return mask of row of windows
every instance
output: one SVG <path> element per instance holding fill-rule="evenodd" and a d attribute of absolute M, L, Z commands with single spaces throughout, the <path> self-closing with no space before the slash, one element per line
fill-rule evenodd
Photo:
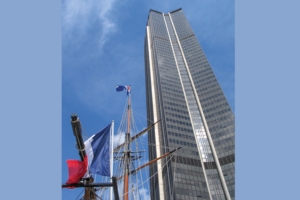
<path fill-rule="evenodd" d="M 198 61 L 200 62 L 193 61 L 195 62 L 188 62 L 189 69 L 193 78 L 193 80 L 199 80 L 204 78 L 208 76 L 204 76 L 196 75 L 194 74 L 197 73 L 202 70 L 205 69 L 209 68 L 210 67 L 208 63 L 209 62 Z M 194 81 L 195 83 L 197 82 L 195 81 Z"/>
<path fill-rule="evenodd" d="M 197 91 L 200 95 L 201 93 L 202 92 L 207 91 L 214 90 L 219 87 L 218 83 L 214 82 L 216 83 L 212 83 L 209 85 L 205 85 L 206 87 L 205 86 L 204 88 L 204 84 L 195 84 L 195 85 L 197 89 Z"/>
<path fill-rule="evenodd" d="M 176 173 L 180 173 L 181 174 L 193 176 L 200 177 L 204 178 L 204 175 L 201 168 L 197 167 L 194 167 L 194 165 L 192 170 L 183 169 L 179 167 L 178 167 L 175 169 Z M 197 162 L 201 162 L 200 161 L 199 159 L 194 159 L 192 160 L 197 160 Z M 201 174 L 200 172 L 201 170 Z"/>
<path fill-rule="evenodd" d="M 206 58 L 204 57 L 198 56 L 202 54 L 200 50 L 193 49 L 193 51 L 187 51 L 187 50 L 183 48 L 184 54 L 186 59 L 189 66 L 189 69 L 193 71 L 193 73 L 196 72 L 200 71 L 207 68 L 206 66 L 208 63 Z M 205 64 L 203 67 L 202 63 L 206 63 Z"/>
<path fill-rule="evenodd" d="M 174 65 L 175 67 L 175 62 L 173 58 L 173 56 L 171 52 L 167 52 L 163 51 L 158 48 L 156 49 L 158 56 L 157 54 L 157 58 L 161 60 L 160 62 L 158 63 L 161 64 L 160 67 L 162 64 L 166 65 L 170 65 L 168 67 L 170 68 L 172 65 L 175 70 Z M 165 61 L 163 63 L 161 61 Z"/>
<path fill-rule="evenodd" d="M 184 54 L 186 58 L 199 57 L 197 56 L 204 53 L 200 50 L 202 49 L 196 48 L 184 48 L 182 49 L 184 52 Z"/>
<path fill-rule="evenodd" d="M 195 84 L 196 89 L 198 94 L 200 94 L 202 98 L 207 96 L 207 95 L 203 95 L 203 93 L 206 94 L 205 93 L 207 94 L 211 92 L 211 91 L 215 91 L 219 89 L 220 88 L 218 84 L 218 83 L 213 84 L 215 85 L 211 85 L 206 87 L 205 88 L 203 84 Z"/>
<path fill-rule="evenodd" d="M 175 84 L 173 85 L 177 85 L 180 84 L 179 80 L 178 79 L 174 79 L 174 77 L 164 76 L 166 77 L 160 77 L 161 85 L 163 85 L 163 83 L 167 82 L 171 82 Z"/>
<path fill-rule="evenodd" d="M 179 94 L 181 93 L 176 93 L 170 92 L 167 90 L 162 90 L 162 91 L 165 97 L 166 96 L 173 97 L 177 97 L 183 99 L 184 99 L 184 97 L 183 93 Z"/>
<path fill-rule="evenodd" d="M 169 39 L 167 35 L 163 35 L 159 36 L 153 36 L 152 41 L 153 45 L 154 43 L 153 49 L 158 50 L 160 50 L 160 53 L 167 53 L 172 55 L 170 51 L 171 49 L 171 45 Z"/>
<path fill-rule="evenodd" d="M 184 116 L 173 113 L 167 112 L 164 113 L 167 115 L 171 115 L 169 116 L 175 117 L 180 119 L 184 119 L 189 120 L 189 117 Z"/>
<path fill-rule="evenodd" d="M 166 121 L 169 122 L 169 121 L 174 123 L 184 125 L 190 127 L 192 126 L 191 123 L 189 123 L 182 121 L 178 120 L 180 121 L 177 120 L 166 118 Z M 188 119 L 190 118 L 186 117 L 183 119 L 190 120 Z"/>
<path fill-rule="evenodd" d="M 187 109 L 186 105 L 179 104 L 167 101 L 164 101 L 164 104 L 170 105 L 178 107 L 181 107 Z"/>
<path fill-rule="evenodd" d="M 180 156 L 176 155 L 178 156 L 173 156 L 172 158 L 172 162 L 174 162 L 182 164 L 189 165 L 197 167 L 201 167 L 201 161 L 196 159 L 190 158 Z"/>
<path fill-rule="evenodd" d="M 202 106 L 202 102 L 204 105 L 204 102 L 209 101 L 211 103 L 212 103 L 216 104 L 220 102 L 222 103 L 227 102 L 224 96 L 220 94 L 215 94 L 217 95 L 207 97 L 207 98 L 200 99 L 201 104 Z M 202 97 L 201 95 L 200 98 Z"/>
<path fill-rule="evenodd" d="M 207 72 L 202 72 L 206 70 L 203 70 L 195 73 L 193 73 L 193 76 L 195 76 L 195 79 L 201 79 L 201 77 L 206 77 L 207 80 L 209 76 L 213 74 L 212 70 L 207 70 Z"/>
<path fill-rule="evenodd" d="M 171 50 L 172 49 L 167 49 L 165 50 L 161 47 L 156 47 L 155 50 L 156 48 L 158 58 L 163 58 L 164 62 L 164 63 L 169 64 L 175 65 L 175 62 L 173 58 L 174 58 L 172 53 Z M 176 68 L 174 67 L 173 67 L 174 69 Z"/>
<path fill-rule="evenodd" d="M 224 102 L 220 104 L 215 104 L 214 101 L 210 101 L 212 102 L 203 103 L 201 104 L 203 109 L 205 110 L 209 109 L 213 109 L 215 106 L 216 108 L 217 109 L 229 108 L 229 106 L 226 100 L 225 102 Z M 224 97 L 220 90 L 216 89 L 217 90 L 214 90 L 205 94 L 206 95 L 201 94 L 201 96 L 204 100 L 204 98 L 215 97 Z M 201 98 L 200 101 L 201 103 Z"/>
<path fill-rule="evenodd" d="M 179 83 L 180 85 L 180 81 L 178 79 L 174 79 L 168 80 L 170 79 L 161 78 L 161 85 L 165 85 L 170 86 L 172 87 L 173 85 L 173 87 L 178 85 Z"/>
<path fill-rule="evenodd" d="M 214 131 L 218 132 L 216 131 L 224 129 L 226 130 L 223 131 L 219 133 L 216 133 L 212 134 L 212 137 L 217 138 L 227 134 L 234 130 L 234 126 L 229 129 L 226 129 L 226 128 L 232 125 L 234 125 L 234 122 L 232 121 L 229 121 L 225 122 L 219 125 L 219 124 L 215 126 L 210 127 L 209 130 L 211 132 L 216 132 Z"/>
<path fill-rule="evenodd" d="M 188 59 L 203 60 L 203 59 L 207 60 L 204 53 L 198 43 L 196 39 L 197 38 L 191 38 L 181 42 L 181 44 L 182 48 L 185 53 L 186 59 Z"/>
<path fill-rule="evenodd" d="M 172 89 L 175 87 L 171 88 L 167 86 L 161 86 L 161 89 L 164 90 L 169 91 L 167 92 L 178 94 L 183 95 L 183 91 L 181 90 Z"/>
<path fill-rule="evenodd" d="M 222 105 L 218 105 L 207 109 L 203 109 L 204 114 L 207 114 L 214 111 L 218 111 L 219 109 L 219 111 L 228 112 L 232 110 L 227 106 L 229 105 L 225 104 L 220 104 Z M 219 114 L 221 114 L 220 112 Z"/>
<path fill-rule="evenodd" d="M 171 132 L 173 131 L 168 131 L 168 134 L 174 136 L 187 139 L 194 141 L 195 141 L 195 137 L 188 135 L 179 133 Z"/>
<path fill-rule="evenodd" d="M 174 77 L 178 77 L 178 72 L 174 70 L 173 71 L 170 65 L 170 67 L 166 65 L 165 66 L 161 66 L 160 65 L 159 70 L 161 77 L 165 75 L 172 75 Z"/>
<path fill-rule="evenodd" d="M 179 38 L 181 45 L 183 41 L 192 37 L 196 35 L 192 34 L 190 35 L 189 35 L 185 37 L 181 38 L 179 36 Z"/>
<path fill-rule="evenodd" d="M 184 99 L 185 98 L 180 98 L 182 99 L 167 96 L 163 96 L 164 100 L 167 100 L 178 103 L 179 104 L 186 105 L 186 103 Z"/>
<path fill-rule="evenodd" d="M 193 38 L 191 38 L 191 42 L 192 40 L 193 44 L 186 44 L 186 41 L 183 41 L 183 43 L 181 43 L 183 51 L 184 51 L 186 58 L 190 60 L 189 58 L 195 59 L 198 60 L 207 61 L 207 60 L 204 56 L 203 58 L 204 53 L 203 52 L 197 43 L 197 42 L 198 41 Z"/>
<path fill-rule="evenodd" d="M 208 119 L 219 116 L 223 114 L 228 112 L 229 111 L 231 110 L 228 108 L 226 109 L 225 109 L 221 111 L 208 115 L 205 115 L 205 118 Z"/>
<path fill-rule="evenodd" d="M 169 139 L 170 144 L 171 143 L 178 144 L 190 147 L 192 147 L 196 148 L 198 146 L 194 143 L 187 142 L 185 141 L 177 140 L 170 138 Z M 193 155 L 199 155 L 198 152 L 193 152 Z"/>
<path fill-rule="evenodd" d="M 168 78 L 172 80 L 173 79 L 175 78 L 172 76 L 165 75 L 164 78 Z"/>
<path fill-rule="evenodd" d="M 190 129 L 180 127 L 174 126 L 176 125 L 171 125 L 167 124 L 167 128 L 177 130 L 186 132 L 191 133 L 192 133 L 194 132 Z"/>
<path fill-rule="evenodd" d="M 217 124 L 222 124 L 227 122 L 232 123 L 232 119 L 231 121 L 230 117 L 226 116 L 222 116 L 224 117 L 216 118 L 207 119 L 207 123 L 209 127 L 210 126 L 212 127 L 216 125 Z"/>
<path fill-rule="evenodd" d="M 203 74 L 209 72 L 211 72 L 212 71 L 210 67 L 205 67 L 207 68 L 196 66 L 198 65 L 191 65 L 190 67 L 191 73 L 193 70 L 193 73 L 191 74 L 196 75 Z M 205 54 L 201 55 L 206 59 L 204 55 Z"/>
<path fill-rule="evenodd" d="M 216 80 L 212 79 L 207 79 L 209 80 L 203 79 L 199 80 L 193 82 L 196 84 L 197 84 L 201 85 L 199 84 L 207 86 L 212 84 L 216 84 L 217 83 Z"/>
<path fill-rule="evenodd" d="M 232 145 L 230 146 L 234 145 L 234 137 L 231 137 L 227 138 L 222 138 L 221 140 L 217 141 L 215 139 L 214 143 L 214 146 L 217 148 L 219 146 L 223 147 L 222 148 L 227 146 Z"/>
<path fill-rule="evenodd" d="M 207 120 L 207 123 L 209 127 L 211 127 L 222 124 L 225 122 L 226 122 L 227 118 L 225 115 L 224 117 L 222 117 L 215 119 Z M 232 122 L 231 118 L 229 116 L 228 118 L 228 122 Z"/>
<path fill-rule="evenodd" d="M 224 153 L 229 152 L 234 152 L 235 148 L 233 145 L 229 145 L 231 146 L 225 146 L 221 148 L 216 148 L 216 150 L 219 156 L 220 155 L 224 155 Z"/>
<path fill-rule="evenodd" d="M 188 47 L 184 47 L 182 48 L 184 52 L 185 57 L 187 60 L 189 64 L 193 63 L 193 66 L 191 66 L 191 68 L 197 70 L 201 70 L 202 65 L 204 63 L 204 64 L 208 64 L 208 62 L 206 58 L 204 57 L 198 57 L 204 53 L 196 46 L 195 45 Z M 191 59 L 196 59 L 192 62 L 191 63 Z M 194 65 L 196 63 L 201 64 L 201 65 Z M 196 42 L 195 40 L 194 42 Z M 198 62 L 195 62 L 196 61 Z"/>

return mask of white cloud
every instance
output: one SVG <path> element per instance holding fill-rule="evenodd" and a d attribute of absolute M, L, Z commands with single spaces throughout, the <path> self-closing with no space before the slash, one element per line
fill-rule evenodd
<path fill-rule="evenodd" d="M 70 41 L 79 40 L 86 36 L 88 31 L 94 24 L 96 22 L 99 27 L 97 30 L 98 42 L 99 49 L 102 50 L 103 46 L 109 38 L 109 34 L 116 31 L 116 25 L 112 19 L 111 16 L 112 9 L 115 2 L 115 0 L 103 0 L 99 1 L 95 0 L 64 0 L 62 8 L 62 14 L 63 22 L 62 20 L 63 28 L 63 43 Z"/>
<path fill-rule="evenodd" d="M 121 144 L 123 144 L 125 141 L 125 133 L 123 132 L 119 132 L 118 134 L 114 135 L 114 140 L 113 143 L 114 141 L 113 147 L 114 145 L 114 148 Z"/>
<path fill-rule="evenodd" d="M 139 194 L 140 192 L 141 199 L 146 200 L 150 200 L 149 191 L 144 188 L 143 188 L 139 190 Z"/>

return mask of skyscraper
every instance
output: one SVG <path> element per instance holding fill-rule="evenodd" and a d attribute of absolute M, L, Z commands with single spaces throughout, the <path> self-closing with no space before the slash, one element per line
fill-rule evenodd
<path fill-rule="evenodd" d="M 154 166 L 150 168 L 150 176 L 155 177 L 150 180 L 151 200 L 186 199 L 200 199 L 223 200 L 234 199 L 235 192 L 235 151 L 234 116 L 210 66 L 201 47 L 182 10 L 178 9 L 167 14 L 150 9 L 147 24 L 145 42 L 145 60 L 147 111 L 148 118 L 154 122 L 160 120 L 160 124 L 148 133 L 149 146 L 149 160 L 153 159 L 177 147 L 182 147 L 169 163 L 167 158 L 160 161 Z"/>

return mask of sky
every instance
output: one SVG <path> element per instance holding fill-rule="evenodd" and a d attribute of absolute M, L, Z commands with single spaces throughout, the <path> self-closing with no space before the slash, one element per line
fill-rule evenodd
<path fill-rule="evenodd" d="M 101 1 L 91 0 L 86 1 L 80 0 L 63 0 L 62 5 L 62 182 L 67 180 L 67 168 L 65 160 L 78 158 L 77 151 L 74 146 L 75 141 L 70 124 L 70 115 L 75 112 L 79 117 L 83 126 L 85 139 L 104 127 L 113 119 L 115 123 L 115 131 L 118 128 L 126 99 L 126 94 L 117 93 L 115 89 L 116 85 L 132 85 L 132 104 L 137 125 L 140 130 L 146 127 L 146 112 L 144 58 L 144 42 L 147 18 L 150 9 L 167 13 L 177 9 L 182 8 L 198 39 L 233 111 L 235 107 L 234 98 L 234 52 L 234 0 L 224 2 L 216 1 L 199 1 L 195 2 L 175 0 L 171 1 L 144 1 L 130 0 L 126 1 L 106 0 Z M 63 199 L 73 199 L 73 192 L 76 198 L 80 191 L 63 190 Z"/>
<path fill-rule="evenodd" d="M 73 84 L 62 78 L 65 62 L 62 57 L 64 48 L 62 31 L 63 23 L 63 6 L 60 0 L 46 1 L 30 0 L 26 1 L 0 1 L 0 22 L 1 26 L 0 49 L 0 111 L 2 159 L 0 167 L 2 182 L 1 187 L 2 197 L 8 199 L 23 199 L 27 197 L 34 199 L 62 199 L 62 192 L 60 185 L 65 181 L 63 168 L 66 157 L 77 158 L 77 154 L 73 157 L 74 143 L 70 138 L 71 147 L 64 141 L 63 134 L 71 134 L 69 117 L 71 112 L 77 112 L 88 134 L 93 134 L 98 127 L 86 126 L 89 122 L 95 124 L 99 122 L 107 124 L 106 120 L 113 118 L 114 113 L 105 113 L 106 118 L 91 113 L 99 107 L 82 107 L 84 101 L 72 103 L 71 99 L 62 101 L 62 94 L 79 97 L 74 94 L 75 89 L 66 91 Z M 237 199 L 249 200 L 256 199 L 298 199 L 300 161 L 299 163 L 299 117 L 300 107 L 299 80 L 300 69 L 299 49 L 300 43 L 299 12 L 300 2 L 295 0 L 279 1 L 263 0 L 257 1 L 235 1 L 235 8 L 235 106 L 234 110 L 236 118 L 236 193 Z M 147 1 L 142 5 L 141 1 L 125 1 L 115 3 L 114 9 L 128 7 L 137 8 L 122 14 L 117 12 L 111 13 L 111 18 L 119 30 L 120 23 L 133 14 L 142 13 L 142 28 L 146 23 L 146 17 L 150 7 L 165 12 L 182 7 L 190 22 L 193 15 L 200 16 L 208 6 L 196 6 L 197 3 L 206 4 L 215 2 L 205 0 L 184 2 L 165 1 L 160 4 L 172 4 L 159 6 L 159 2 Z M 216 69 L 210 58 L 209 45 L 205 47 L 196 28 L 192 26 L 214 70 Z M 111 56 L 104 66 L 116 66 L 117 58 Z M 218 14 L 221 9 L 219 2 L 214 4 L 213 15 L 209 19 Z M 86 89 L 81 78 L 74 81 L 81 90 Z M 101 98 L 116 94 L 100 93 L 98 101 L 102 105 Z M 86 77 L 85 70 L 71 72 Z M 78 29 L 71 38 L 76 41 L 76 34 L 85 34 Z M 138 92 L 137 85 L 134 95 L 142 96 L 145 92 Z M 71 156 L 66 156 L 63 152 L 63 148 L 70 152 Z M 122 58 L 124 64 L 133 59 Z M 115 55 L 106 48 L 103 52 Z M 228 99 L 224 84 L 220 83 Z M 130 54 L 129 49 L 124 49 L 123 53 Z M 207 17 L 197 18 L 199 23 Z M 70 104 L 70 108 L 63 108 L 65 104 Z M 139 39 L 131 37 L 128 42 Z M 124 69 L 117 73 L 124 73 L 126 68 L 122 65 Z M 68 54 L 77 56 L 76 51 Z M 89 48 L 85 48 L 85 52 L 91 52 Z M 197 11 L 187 13 L 188 9 Z M 206 32 L 210 26 L 217 23 L 206 26 Z M 132 52 L 136 48 L 130 45 Z M 98 57 L 104 63 L 104 57 Z M 221 75 L 215 72 L 219 80 Z M 107 45 L 114 41 L 109 39 Z M 87 44 L 87 38 L 82 43 Z M 89 59 L 90 65 L 94 59 Z M 119 82 L 125 82 L 122 77 Z M 138 26 L 131 26 L 132 30 Z M 216 35 L 223 35 L 222 31 Z M 120 106 L 124 100 L 120 99 Z M 113 96 L 111 100 L 118 99 Z M 118 108 L 117 102 L 113 104 Z M 80 43 L 75 44 L 80 48 Z M 116 87 L 113 82 L 111 87 Z M 74 44 L 71 48 L 76 49 Z M 87 101 L 91 98 L 87 96 Z"/>

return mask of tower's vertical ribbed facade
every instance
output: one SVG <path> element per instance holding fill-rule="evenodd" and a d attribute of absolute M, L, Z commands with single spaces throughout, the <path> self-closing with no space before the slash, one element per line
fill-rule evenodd
<path fill-rule="evenodd" d="M 149 132 L 149 159 L 151 160 L 177 147 L 183 147 L 168 163 L 166 159 L 160 161 L 150 169 L 150 176 L 153 176 L 150 183 L 151 200 L 188 199 L 194 199 L 226 200 L 234 199 L 235 183 L 235 171 L 234 116 L 209 64 L 200 45 L 191 28 L 182 10 L 178 9 L 167 14 L 150 10 L 146 29 L 145 46 L 145 63 L 148 118 L 154 122 L 161 120 L 160 124 Z"/>

